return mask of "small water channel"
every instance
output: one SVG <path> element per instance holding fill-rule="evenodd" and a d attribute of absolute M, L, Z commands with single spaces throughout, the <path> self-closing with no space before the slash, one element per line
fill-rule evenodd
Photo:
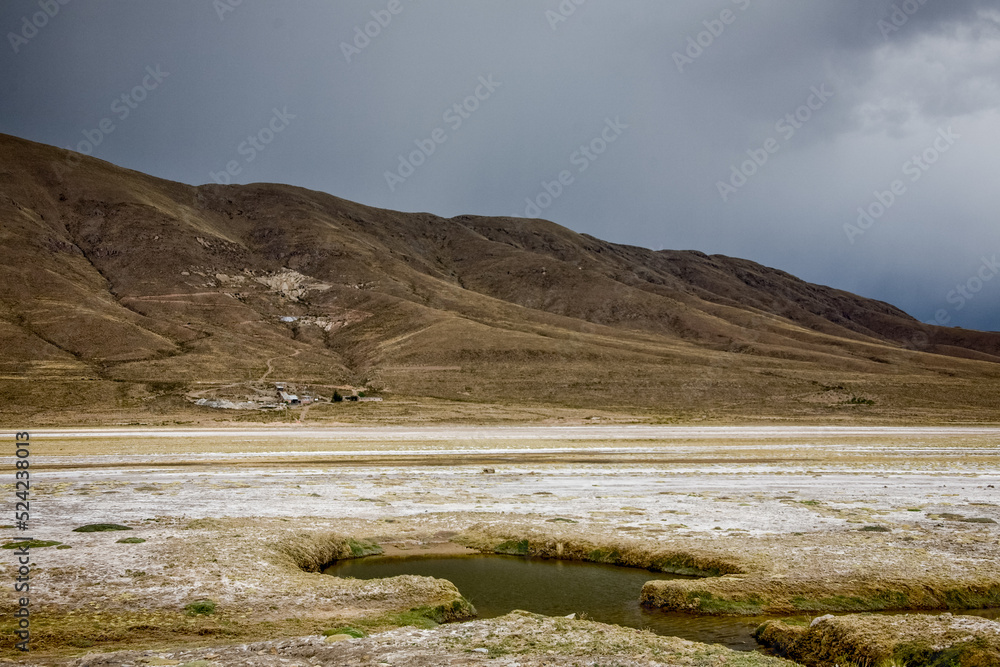
<path fill-rule="evenodd" d="M 324 574 L 361 579 L 374 579 L 409 574 L 446 579 L 454 583 L 461 593 L 474 604 L 481 618 L 492 618 L 520 609 L 551 616 L 578 614 L 592 620 L 629 627 L 649 629 L 656 633 L 708 643 L 722 644 L 737 650 L 753 650 L 758 647 L 750 632 L 764 620 L 741 617 L 708 617 L 646 609 L 638 603 L 643 583 L 656 579 L 692 578 L 640 569 L 581 562 L 492 555 L 466 555 L 441 557 L 370 557 L 339 562 L 324 570 Z"/>

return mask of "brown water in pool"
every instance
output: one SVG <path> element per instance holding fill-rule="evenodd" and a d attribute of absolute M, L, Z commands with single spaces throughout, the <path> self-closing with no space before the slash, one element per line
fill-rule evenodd
<path fill-rule="evenodd" d="M 694 578 L 639 569 L 583 562 L 493 555 L 370 557 L 338 562 L 324 570 L 324 574 L 361 579 L 376 579 L 408 574 L 447 579 L 475 606 L 480 618 L 492 618 L 520 609 L 550 616 L 564 616 L 574 613 L 592 620 L 633 628 L 648 629 L 657 634 L 722 645 L 736 650 L 749 651 L 759 648 L 751 633 L 755 627 L 772 616 L 746 617 L 702 616 L 644 608 L 638 602 L 644 582 L 656 579 Z M 1000 609 L 955 612 L 992 618 L 1000 617 Z M 815 615 L 796 617 L 809 620 Z"/>

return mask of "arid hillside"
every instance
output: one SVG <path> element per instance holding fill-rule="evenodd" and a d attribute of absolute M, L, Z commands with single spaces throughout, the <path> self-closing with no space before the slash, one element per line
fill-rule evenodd
<path fill-rule="evenodd" d="M 4 424 L 165 423 L 223 420 L 300 420 L 300 411 L 225 410 L 196 404 L 196 399 L 267 393 L 273 381 L 289 382 L 327 399 L 335 389 L 377 391 L 385 400 L 380 405 L 316 403 L 307 414 L 311 422 L 624 418 L 651 420 L 973 421 L 1000 421 L 1000 334 L 924 325 L 891 305 L 807 282 L 749 261 L 691 251 L 655 251 L 605 242 L 546 221 L 468 216 L 452 218 L 388 211 L 281 184 L 187 187 L 43 145 L 0 134 L 0 394 Z"/>

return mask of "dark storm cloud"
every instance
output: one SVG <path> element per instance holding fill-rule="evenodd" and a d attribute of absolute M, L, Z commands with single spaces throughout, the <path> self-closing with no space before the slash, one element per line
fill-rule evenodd
<path fill-rule="evenodd" d="M 983 280 L 1000 243 L 994 174 L 1000 173 L 1000 2 L 980 0 L 831 0 L 806 3 L 789 0 L 582 0 L 299 2 L 173 1 L 16 0 L 0 8 L 0 131 L 83 151 L 124 166 L 192 184 L 213 180 L 290 182 L 372 205 L 442 214 L 537 215 L 610 240 L 654 247 L 694 248 L 754 259 L 813 280 L 895 303 L 922 319 L 1000 330 L 1000 278 Z M 944 152 L 939 132 L 955 138 Z"/>

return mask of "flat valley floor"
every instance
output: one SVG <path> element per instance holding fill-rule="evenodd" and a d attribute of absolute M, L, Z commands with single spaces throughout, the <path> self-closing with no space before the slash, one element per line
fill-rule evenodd
<path fill-rule="evenodd" d="M 33 549 L 34 655 L 44 661 L 68 660 L 93 651 L 136 649 L 165 661 L 169 647 L 195 647 L 311 635 L 338 624 L 368 626 L 374 637 L 342 643 L 374 642 L 357 664 L 394 664 L 378 646 L 379 631 L 401 624 L 395 614 L 454 600 L 455 590 L 437 580 L 404 579 L 397 590 L 355 580 L 338 588 L 316 578 L 322 561 L 378 547 L 393 553 L 465 549 L 705 571 L 719 576 L 693 581 L 679 580 L 642 594 L 658 607 L 691 613 L 800 614 L 888 609 L 996 606 L 1000 580 L 1000 429 L 981 427 L 707 427 L 598 426 L 556 427 L 297 428 L 176 430 L 94 429 L 31 431 L 31 537 L 68 546 Z M 206 617 L 184 612 L 186 605 L 203 598 L 217 603 L 218 612 Z M 132 531 L 81 533 L 72 529 L 91 523 L 125 524 Z M 462 648 L 465 661 L 438 664 L 476 664 L 489 655 Z M 519 656 L 517 664 L 533 664 L 531 648 L 491 656 Z M 5 490 L 13 498 L 13 457 L 8 457 Z M 458 624 L 419 632 L 457 632 Z M 646 664 L 637 653 L 620 664 Z M 406 655 L 403 634 L 393 654 Z M 120 543 L 123 534 L 145 542 Z M 8 557 L 4 576 L 15 576 Z"/>

